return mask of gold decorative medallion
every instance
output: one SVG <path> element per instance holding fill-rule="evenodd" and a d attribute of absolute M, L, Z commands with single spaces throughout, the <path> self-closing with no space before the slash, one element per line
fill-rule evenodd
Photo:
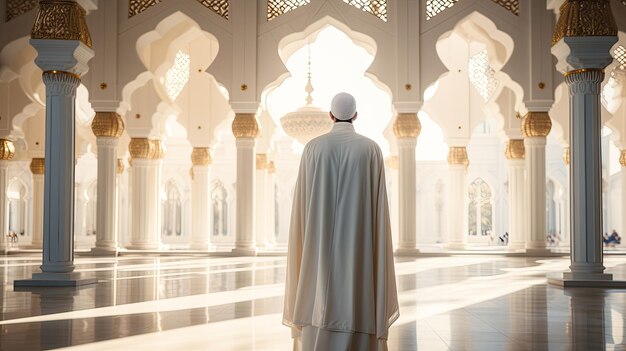
<path fill-rule="evenodd" d="M 212 164 L 212 157 L 210 148 L 206 147 L 194 147 L 191 154 L 191 161 L 194 166 L 206 166 Z"/>
<path fill-rule="evenodd" d="M 552 125 L 551 120 L 547 112 L 528 112 L 522 121 L 521 130 L 524 137 L 534 137 L 541 136 L 545 137 L 549 134 Z"/>
<path fill-rule="evenodd" d="M 506 158 L 510 160 L 517 159 L 525 159 L 525 152 L 524 143 L 523 139 L 511 139 L 506 143 L 505 154 Z"/>
<path fill-rule="evenodd" d="M 31 161 L 30 165 L 30 169 L 33 175 L 34 174 L 41 175 L 45 173 L 45 158 L 33 158 Z"/>
<path fill-rule="evenodd" d="M 96 137 L 120 137 L 125 129 L 124 122 L 120 115 L 114 112 L 97 112 L 93 120 L 91 126 L 93 132 Z"/>
<path fill-rule="evenodd" d="M 399 113 L 397 116 L 393 126 L 393 132 L 397 138 L 407 138 L 405 137 L 417 138 L 421 131 L 421 124 L 416 113 Z"/>
<path fill-rule="evenodd" d="M 39 4 L 39 9 L 35 19 L 35 22 L 31 31 L 31 39 L 38 39 L 71 40 L 79 40 L 92 49 L 92 42 L 85 18 L 86 14 L 85 10 L 77 3 L 73 1 L 53 0 L 41 0 Z"/>

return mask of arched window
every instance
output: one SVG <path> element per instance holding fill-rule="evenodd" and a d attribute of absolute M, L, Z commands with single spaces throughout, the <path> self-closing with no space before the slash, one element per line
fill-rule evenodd
<path fill-rule="evenodd" d="M 93 181 L 89 186 L 87 190 L 86 217 L 86 222 L 85 235 L 96 235 L 96 229 L 97 207 L 97 181 Z"/>
<path fill-rule="evenodd" d="M 7 192 L 9 216 L 9 231 L 21 235 L 25 235 L 27 214 L 26 212 L 27 208 L 26 203 L 26 187 L 21 182 L 17 181 L 8 187 Z"/>
<path fill-rule="evenodd" d="M 561 225 L 560 224 L 560 203 L 557 201 L 559 197 L 558 190 L 558 185 L 554 181 L 549 179 L 546 183 L 546 238 L 549 245 L 558 245 L 560 238 Z"/>
<path fill-rule="evenodd" d="M 469 186 L 468 192 L 470 202 L 468 208 L 468 234 L 475 236 L 487 236 L 492 233 L 493 226 L 492 205 L 491 201 L 492 195 L 492 191 L 489 185 L 481 178 L 476 178 Z"/>
<path fill-rule="evenodd" d="M 228 232 L 228 212 L 227 193 L 225 188 L 222 183 L 218 181 L 213 188 L 211 196 L 212 200 L 213 232 L 213 236 L 220 236 L 218 235 L 226 236 Z"/>
<path fill-rule="evenodd" d="M 162 235 L 169 236 L 182 236 L 182 206 L 180 193 L 173 181 L 169 181 L 166 185 L 165 189 L 166 193 L 166 198 L 163 204 Z"/>

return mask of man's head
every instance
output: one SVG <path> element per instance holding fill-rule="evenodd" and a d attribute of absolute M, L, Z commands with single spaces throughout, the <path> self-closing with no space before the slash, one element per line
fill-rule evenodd
<path fill-rule="evenodd" d="M 330 118 L 334 121 L 344 121 L 351 122 L 357 118 L 356 102 L 353 96 L 345 92 L 341 92 L 334 96 L 331 102 Z"/>

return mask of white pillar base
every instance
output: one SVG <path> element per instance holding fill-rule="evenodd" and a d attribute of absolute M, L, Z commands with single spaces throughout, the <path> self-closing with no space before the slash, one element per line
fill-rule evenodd
<path fill-rule="evenodd" d="M 96 248 L 91 248 L 90 252 L 87 253 L 87 255 L 92 256 L 118 256 L 120 251 L 119 248 L 114 248 L 94 247 Z"/>
<path fill-rule="evenodd" d="M 626 281 L 620 280 L 612 280 L 612 274 L 603 273 L 599 274 L 598 273 L 581 275 L 570 272 L 566 272 L 561 274 L 550 276 L 548 276 L 548 284 L 554 285 L 566 288 L 570 287 L 591 288 L 605 288 L 622 289 L 626 288 Z"/>
<path fill-rule="evenodd" d="M 16 280 L 14 282 L 14 287 L 72 287 L 97 283 L 96 278 L 84 278 L 81 273 L 75 272 L 70 273 L 33 273 L 32 279 Z"/>
<path fill-rule="evenodd" d="M 451 242 L 453 243 L 448 243 L 446 246 L 447 249 L 454 250 L 463 250 L 467 249 L 467 245 L 465 243 Z"/>
<path fill-rule="evenodd" d="M 528 256 L 532 257 L 536 256 L 537 257 L 552 256 L 553 254 L 551 250 L 544 248 L 527 248 L 525 251 L 527 255 Z"/>
<path fill-rule="evenodd" d="M 255 247 L 247 247 L 249 248 L 243 247 L 237 247 L 231 250 L 232 253 L 239 256 L 257 256 L 259 250 Z"/>
<path fill-rule="evenodd" d="M 395 255 L 398 256 L 415 256 L 420 254 L 420 253 L 419 249 L 415 248 L 397 248 L 395 251 Z"/>

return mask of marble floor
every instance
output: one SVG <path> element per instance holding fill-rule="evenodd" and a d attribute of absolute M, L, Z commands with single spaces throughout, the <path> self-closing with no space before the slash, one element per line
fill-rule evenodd
<path fill-rule="evenodd" d="M 40 265 L 39 256 L 0 256 L 0 350 L 27 350 L 50 349 L 85 350 L 291 350 L 290 331 L 281 325 L 282 300 L 285 265 L 285 257 L 155 257 L 77 258 L 77 270 L 97 278 L 99 283 L 79 289 L 55 288 L 14 291 L 13 280 L 29 277 Z M 518 258 L 473 255 L 465 256 L 414 258 L 396 258 L 396 266 L 401 315 L 390 331 L 389 350 L 626 350 L 626 290 L 562 289 L 546 285 L 546 274 L 565 271 L 570 262 L 564 258 Z M 626 279 L 626 256 L 607 256 L 604 265 L 619 279 Z"/>

